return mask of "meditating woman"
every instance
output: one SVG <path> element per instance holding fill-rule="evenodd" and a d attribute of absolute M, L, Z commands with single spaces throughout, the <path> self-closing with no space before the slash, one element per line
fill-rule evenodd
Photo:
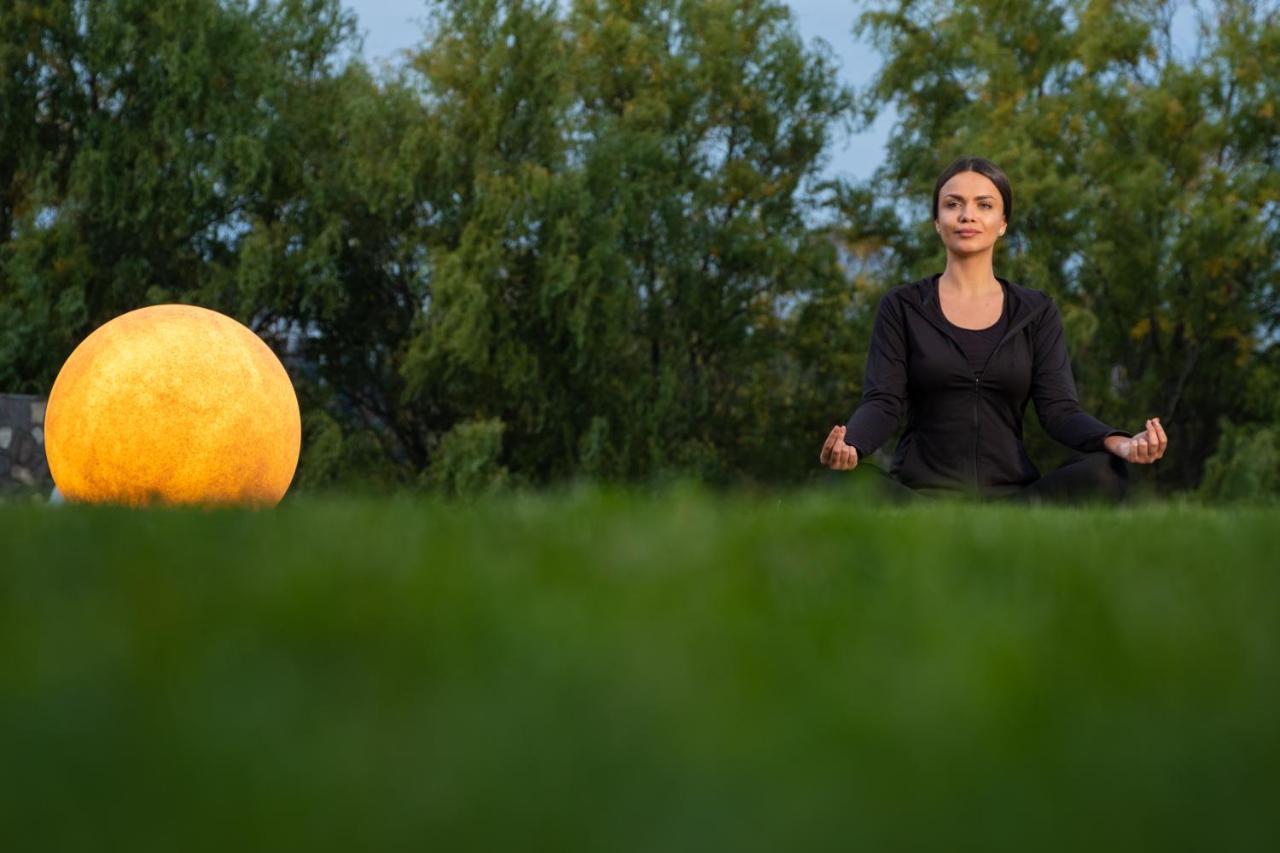
<path fill-rule="evenodd" d="M 1005 232 L 1013 206 L 1008 176 L 986 158 L 965 157 L 952 164 L 938 177 L 933 196 L 934 223 L 948 254 L 944 272 L 890 289 L 878 306 L 869 348 L 861 401 L 845 426 L 834 426 L 820 450 L 820 463 L 835 471 L 861 471 L 855 479 L 869 480 L 890 499 L 911 499 L 921 495 L 954 495 L 1021 500 L 1123 500 L 1128 483 L 1127 464 L 1150 464 L 1164 456 L 1168 441 L 1158 417 L 1149 419 L 1137 435 L 1108 426 L 1083 410 L 1079 404 L 1058 308 L 1048 295 L 993 275 L 994 244 Z M 1042 477 L 1026 452 L 1022 437 L 1023 414 L 1030 399 L 1047 434 L 1080 455 Z M 907 420 L 888 473 L 861 462 L 897 430 L 903 413 Z"/>

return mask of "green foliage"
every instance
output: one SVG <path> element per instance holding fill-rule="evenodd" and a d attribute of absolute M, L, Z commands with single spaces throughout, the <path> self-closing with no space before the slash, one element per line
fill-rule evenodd
<path fill-rule="evenodd" d="M 1238 417 L 1252 370 L 1273 360 L 1280 315 L 1280 171 L 1274 167 L 1280 128 L 1280 18 L 1264 4 L 1227 0 L 1198 5 L 1203 27 L 1190 54 L 1170 36 L 1170 20 L 1181 4 L 1167 0 L 1147 3 L 1047 0 L 1013 4 L 993 0 L 870 2 L 858 26 L 883 52 L 886 64 L 859 98 L 864 124 L 891 105 L 899 118 L 884 167 L 863 187 L 845 189 L 849 234 L 880 249 L 888 283 L 938 271 L 945 257 L 929 222 L 932 184 L 945 165 L 964 153 L 988 156 L 1010 174 L 1015 198 L 1007 239 L 996 252 L 997 273 L 1048 292 L 1061 302 L 1075 361 L 1075 374 L 1087 407 L 1118 426 L 1136 431 L 1147 417 L 1160 416 L 1171 438 L 1170 453 L 1154 471 L 1172 483 L 1193 483 L 1214 443 L 1220 416 Z M 1041 458 L 1049 448 L 1046 437 L 1032 452 Z"/>
<path fill-rule="evenodd" d="M 404 484 L 402 473 L 388 456 L 371 431 L 345 427 L 321 407 L 313 407 L 303 415 L 302 428 L 303 441 L 298 470 L 293 487 L 305 493 L 322 493 L 338 491 L 361 494 L 381 494 Z"/>
<path fill-rule="evenodd" d="M 297 147 L 288 135 L 295 111 L 314 108 L 313 92 L 331 72 L 336 50 L 351 36 L 353 21 L 334 0 L 259 4 L 190 0 L 157 4 L 141 0 L 57 0 L 8 3 L 0 13 L 0 346 L 0 388 L 44 394 L 74 345 L 97 326 L 121 312 L 157 302 L 188 301 L 224 309 L 261 329 L 269 322 L 251 293 L 238 300 L 232 295 L 244 231 L 283 201 L 272 190 L 284 180 Z"/>
<path fill-rule="evenodd" d="M 1277 509 L 1174 505 L 1070 510 L 967 506 L 882 510 L 833 495 L 783 493 L 755 500 L 685 488 L 646 497 L 614 490 L 507 496 L 468 504 L 428 499 L 313 501 L 290 496 L 277 511 L 158 511 L 1 505 L 0 674 L 0 818 L 7 850 L 395 850 L 431 845 L 450 850 L 696 850 L 1271 851 L 1280 828 L 1275 802 L 1280 783 L 1280 584 Z"/>
<path fill-rule="evenodd" d="M 812 227 L 823 148 L 849 104 L 828 51 L 803 45 L 778 0 L 538 3 L 527 0 L 445 0 L 430 4 L 431 24 L 412 62 L 379 80 L 346 56 L 354 24 L 335 0 L 274 3 L 61 0 L 51 4 L 17 4 L 0 13 L 0 95 L 5 113 L 0 161 L 0 387 L 46 393 L 61 362 L 89 331 L 116 314 L 155 301 L 193 301 L 237 315 L 288 357 L 309 426 L 299 483 L 320 488 L 391 466 L 390 482 L 410 483 L 439 468 L 432 457 L 458 425 L 494 416 L 507 426 L 501 464 L 535 483 L 584 476 L 621 480 L 668 476 L 797 478 L 809 466 L 822 423 L 842 417 L 857 380 L 843 354 L 856 351 L 861 313 L 850 310 L 832 241 Z"/>
<path fill-rule="evenodd" d="M 720 481 L 735 472 L 796 477 L 808 460 L 821 406 L 830 406 L 836 383 L 814 389 L 789 349 L 793 325 L 776 320 L 778 303 L 824 297 L 842 288 L 831 245 L 805 221 L 814 204 L 800 184 L 816 175 L 829 129 L 847 104 L 828 56 L 801 46 L 784 7 L 777 3 L 579 2 L 564 14 L 554 4 L 453 2 L 443 4 L 413 68 L 442 130 L 438 180 L 456 192 L 440 201 L 440 227 L 428 233 L 433 266 L 429 309 L 416 325 L 400 371 L 408 383 L 400 405 L 439 406 L 451 422 L 495 405 L 510 429 L 507 450 L 512 464 L 538 481 L 583 474 L 624 479 L 659 476 L 677 470 Z M 838 317 L 827 315 L 821 329 L 834 345 L 843 340 Z"/>
<path fill-rule="evenodd" d="M 500 490 L 507 485 L 509 478 L 507 469 L 498 463 L 502 448 L 502 438 L 506 427 L 499 418 L 459 423 L 443 437 L 424 476 L 424 484 L 447 496 L 470 498 Z"/>
<path fill-rule="evenodd" d="M 1221 426 L 1219 443 L 1216 451 L 1207 461 L 1199 492 L 1202 497 L 1213 500 L 1252 500 L 1280 497 L 1280 443 L 1275 429 L 1253 425 L 1235 425 L 1225 421 Z"/>

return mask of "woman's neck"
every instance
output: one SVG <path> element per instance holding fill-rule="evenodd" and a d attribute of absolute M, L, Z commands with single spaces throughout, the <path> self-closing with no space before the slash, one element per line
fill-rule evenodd
<path fill-rule="evenodd" d="M 994 275 L 991 254 L 986 253 L 976 256 L 966 257 L 948 256 L 947 265 L 939 280 L 939 287 L 963 298 L 981 298 L 1001 290 L 1001 285 Z"/>

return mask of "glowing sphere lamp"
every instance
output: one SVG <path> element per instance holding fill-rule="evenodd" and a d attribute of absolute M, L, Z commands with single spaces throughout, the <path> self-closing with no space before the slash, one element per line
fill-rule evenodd
<path fill-rule="evenodd" d="M 91 333 L 72 353 L 57 376 L 48 401 L 45 420 L 45 451 L 56 486 L 68 502 L 185 505 L 276 505 L 286 492 L 296 471 L 302 430 L 297 399 L 286 370 L 268 346 L 251 330 L 224 314 L 195 306 L 170 304 L 147 307 L 118 316 Z"/>

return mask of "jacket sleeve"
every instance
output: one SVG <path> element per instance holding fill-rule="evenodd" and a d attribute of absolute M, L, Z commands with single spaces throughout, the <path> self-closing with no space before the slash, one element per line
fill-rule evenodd
<path fill-rule="evenodd" d="M 1060 311 L 1053 300 L 1036 326 L 1034 336 L 1031 393 L 1040 423 L 1053 439 L 1073 449 L 1084 453 L 1105 450 L 1103 439 L 1111 435 L 1131 437 L 1132 433 L 1113 428 L 1084 411 L 1080 405 L 1068 355 Z"/>
<path fill-rule="evenodd" d="M 907 345 L 902 308 L 897 299 L 888 293 L 880 302 L 874 322 L 866 364 L 861 401 L 846 424 L 845 443 L 854 446 L 858 453 L 859 460 L 874 452 L 897 430 L 906 401 L 907 379 Z"/>

